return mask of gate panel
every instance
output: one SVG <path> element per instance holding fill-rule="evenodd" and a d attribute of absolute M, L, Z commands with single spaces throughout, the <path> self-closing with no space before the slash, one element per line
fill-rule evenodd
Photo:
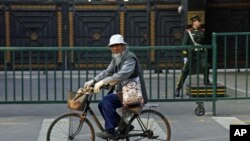
<path fill-rule="evenodd" d="M 75 37 L 75 46 L 99 46 L 107 45 L 111 34 L 119 33 L 119 13 L 117 10 L 113 10 L 113 9 L 117 9 L 118 6 L 114 5 L 112 5 L 111 9 L 105 9 L 105 5 L 104 7 L 100 6 L 100 10 L 99 7 L 91 6 L 93 5 L 88 5 L 88 7 L 82 7 L 80 5 L 76 7 L 75 18 L 75 25 L 74 29 Z"/>
<path fill-rule="evenodd" d="M 0 6 L 0 24 L 1 22 L 0 27 L 0 46 L 4 46 L 4 37 L 5 29 L 4 31 L 5 27 L 4 29 L 4 23 L 3 25 L 4 21 L 4 13 L 2 8 L 4 7 L 1 5 Z"/>
<path fill-rule="evenodd" d="M 11 46 L 37 47 L 41 47 L 45 46 L 56 47 L 58 46 L 57 21 L 56 5 L 11 5 L 10 10 L 11 11 L 10 18 L 11 42 Z M 40 53 L 30 53 L 25 51 L 21 53 L 15 53 L 15 57 L 12 57 L 12 59 L 15 59 L 15 63 L 28 64 L 26 63 L 38 64 L 51 63 L 56 62 L 57 58 L 54 53 L 48 53 L 44 52 Z M 18 58 L 23 58 L 22 60 Z"/>
<path fill-rule="evenodd" d="M 5 36 L 5 29 L 4 31 L 5 28 L 3 22 L 4 24 L 4 18 L 3 5 L 0 5 L 0 47 L 1 47 L 5 46 L 4 42 L 5 38 L 4 34 Z M 1 50 L 0 55 L 0 67 L 2 70 L 3 67 L 3 65 L 4 61 L 3 63 L 4 59 L 4 54 Z"/>
<path fill-rule="evenodd" d="M 155 40 L 156 46 L 177 45 L 181 45 L 182 35 L 183 37 L 183 32 L 184 32 L 181 20 L 181 15 L 177 13 L 178 4 L 158 4 L 160 5 L 156 5 L 156 13 L 157 11 L 156 18 L 156 34 Z M 159 66 L 157 66 L 163 69 L 166 68 L 174 69 L 172 68 L 179 68 L 182 66 L 181 61 L 181 55 L 180 51 L 176 50 L 158 50 L 158 52 L 155 52 L 155 60 L 157 60 Z"/>
<path fill-rule="evenodd" d="M 212 3 L 208 5 L 209 10 L 207 10 L 207 15 L 208 19 L 207 26 L 207 30 L 211 32 L 211 31 L 220 33 L 221 32 L 248 32 L 250 31 L 250 27 L 249 23 L 250 19 L 250 11 L 249 9 L 250 5 L 246 3 L 236 3 L 226 4 L 228 3 L 214 4 Z M 236 51 L 240 57 L 237 59 L 239 63 L 237 68 L 244 68 L 245 55 L 245 51 L 241 48 L 245 48 L 244 44 L 246 43 L 242 42 L 242 37 L 236 37 L 239 39 L 237 39 L 233 36 L 228 36 L 227 39 L 222 39 L 218 40 L 218 66 L 219 68 L 223 68 L 225 63 L 228 68 L 234 68 L 235 61 L 236 60 L 230 56 L 235 56 Z M 235 48 L 235 41 L 238 40 L 238 45 L 239 47 L 237 51 Z M 227 58 L 227 62 L 224 61 L 224 56 Z M 211 33 L 209 33 L 210 37 L 209 40 L 211 40 Z M 225 52 L 224 48 L 226 45 L 226 52 Z"/>
<path fill-rule="evenodd" d="M 183 28 L 181 20 L 181 15 L 177 13 L 178 4 L 173 4 L 171 5 L 157 5 L 156 24 L 156 45 L 160 46 L 167 45 L 180 45 L 181 43 L 183 32 Z"/>
<path fill-rule="evenodd" d="M 149 30 L 150 32 L 149 26 L 150 22 L 148 10 L 149 10 L 146 4 L 142 4 L 138 5 L 126 5 L 125 18 L 124 31 L 125 29 L 125 39 L 129 46 L 135 46 L 138 48 L 141 46 L 149 46 L 150 44 L 150 35 Z M 148 51 L 134 51 L 135 55 L 136 54 L 140 61 L 140 63 L 146 64 L 150 63 L 150 52 Z"/>
<path fill-rule="evenodd" d="M 119 28 L 120 15 L 119 12 L 119 6 L 117 5 L 76 5 L 76 8 L 74 20 L 74 46 L 83 47 L 104 47 L 109 44 L 109 39 L 112 34 L 115 34 L 120 33 Z M 110 61 L 110 51 L 106 50 L 108 51 L 101 53 L 97 51 L 88 51 L 76 52 L 74 55 L 74 60 L 81 64 L 79 65 L 84 68 L 91 67 L 90 63 L 94 64 L 94 62 L 98 64 L 95 65 L 96 68 L 103 67 L 103 64 L 108 64 Z"/>
<path fill-rule="evenodd" d="M 147 17 L 148 19 L 147 13 L 146 5 L 141 5 L 135 8 L 138 8 L 136 9 L 131 9 L 134 8 L 130 5 L 127 10 L 126 13 L 126 17 L 125 22 L 126 20 L 125 27 L 125 31 L 126 41 L 132 46 L 147 46 L 149 45 L 149 41 L 148 28 L 148 22 L 149 24 Z"/>

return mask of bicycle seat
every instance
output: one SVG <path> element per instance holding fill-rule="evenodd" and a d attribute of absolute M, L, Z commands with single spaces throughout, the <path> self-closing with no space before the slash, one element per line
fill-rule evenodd
<path fill-rule="evenodd" d="M 140 113 L 142 109 L 142 105 L 139 103 L 135 103 L 127 105 L 127 109 L 131 112 L 136 114 Z"/>
<path fill-rule="evenodd" d="M 151 104 L 145 104 L 146 107 L 154 108 L 159 106 L 159 104 L 155 104 L 149 103 Z"/>

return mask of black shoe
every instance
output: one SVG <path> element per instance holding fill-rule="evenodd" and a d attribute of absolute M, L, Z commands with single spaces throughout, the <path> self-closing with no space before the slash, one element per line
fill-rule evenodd
<path fill-rule="evenodd" d="M 163 71 L 158 69 L 157 70 L 156 68 L 155 73 L 163 73 Z"/>
<path fill-rule="evenodd" d="M 120 133 L 121 134 L 125 134 L 126 132 L 126 127 L 121 127 L 123 128 L 119 129 Z M 133 130 L 134 128 L 134 126 L 132 124 L 129 128 L 129 132 Z"/>
<path fill-rule="evenodd" d="M 96 136 L 101 138 L 104 139 L 115 138 L 116 134 L 115 136 L 115 132 L 110 133 L 109 131 L 103 131 L 105 132 L 100 132 L 96 133 Z"/>
<path fill-rule="evenodd" d="M 210 83 L 210 79 L 205 77 L 204 75 L 203 84 L 206 85 L 213 85 Z"/>
<path fill-rule="evenodd" d="M 177 88 L 175 92 L 175 96 L 178 97 L 180 96 L 180 88 Z"/>
<path fill-rule="evenodd" d="M 207 81 L 206 83 L 206 81 L 202 84 L 207 85 L 213 85 L 209 82 L 211 81 Z"/>

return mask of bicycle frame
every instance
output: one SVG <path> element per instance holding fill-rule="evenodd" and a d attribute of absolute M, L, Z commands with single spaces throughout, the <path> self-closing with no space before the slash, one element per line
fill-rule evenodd
<path fill-rule="evenodd" d="M 90 104 L 92 96 L 92 94 L 89 94 L 88 97 L 88 99 L 85 107 L 82 114 L 81 114 L 83 118 L 83 121 L 85 116 L 86 118 L 87 114 L 88 113 L 89 113 L 99 129 L 101 130 L 101 132 L 105 131 L 105 130 L 99 120 L 94 112 L 91 107 Z M 129 134 L 125 137 L 134 136 L 140 136 L 145 135 L 146 130 L 145 130 L 146 128 L 142 121 L 141 120 L 139 116 L 136 119 L 139 121 L 140 125 L 143 130 L 144 133 L 136 134 Z M 81 129 L 81 125 L 79 125 L 79 130 Z M 119 137 L 121 137 L 125 138 L 124 137 L 123 135 L 121 136 Z"/>
<path fill-rule="evenodd" d="M 127 124 L 124 119 L 126 116 L 121 115 L 121 119 L 116 132 L 116 136 L 111 137 L 108 139 L 115 140 L 126 139 L 132 138 L 137 136 L 150 139 L 155 139 L 157 138 L 167 140 L 169 141 L 171 136 L 171 129 L 168 120 L 159 112 L 154 109 L 158 106 L 156 105 L 148 105 L 147 103 L 146 107 L 149 107 L 149 109 L 145 109 L 139 112 L 133 112 Z M 65 136 L 61 137 L 73 140 L 82 130 L 83 124 L 87 125 L 90 132 L 90 137 L 88 133 L 86 138 L 90 138 L 95 141 L 95 130 L 91 122 L 87 117 L 87 114 L 90 114 L 92 118 L 96 124 L 97 128 L 99 128 L 101 132 L 104 132 L 105 130 L 95 113 L 92 109 L 90 105 L 93 94 L 87 94 L 82 103 L 83 104 L 81 108 L 81 113 L 77 112 L 73 112 L 62 115 L 54 120 L 51 124 L 48 130 L 47 135 L 47 140 L 50 140 L 51 136 L 57 137 L 53 135 L 60 134 L 56 131 L 60 130 L 64 133 L 65 129 L 67 130 Z M 163 134 L 159 134 L 153 130 L 158 126 L 154 124 L 155 121 L 159 121 L 159 125 L 163 125 L 163 130 L 164 128 Z M 71 117 L 73 117 L 72 120 L 73 126 L 66 124 L 66 128 L 61 128 L 61 123 L 64 123 L 64 119 L 69 119 L 71 124 Z M 162 135 L 165 133 L 167 136 Z M 152 127 L 152 129 L 148 129 Z M 153 115 L 153 117 L 150 116 Z M 149 120 L 152 119 L 154 120 Z M 69 130 L 68 127 L 69 126 Z"/>
<path fill-rule="evenodd" d="M 85 109 L 82 111 L 84 111 L 82 115 L 85 117 L 87 116 L 87 112 L 89 112 L 92 118 L 96 124 L 99 129 L 103 132 L 105 130 L 99 120 L 94 112 L 90 106 L 90 102 L 92 97 L 92 94 L 90 94 L 88 98 L 88 100 L 86 104 Z M 130 134 L 126 135 L 129 137 L 136 136 L 141 136 L 145 135 L 146 131 L 146 129 L 148 128 L 144 127 L 148 125 L 144 125 L 140 117 L 138 116 L 135 118 L 137 119 L 140 126 L 143 131 L 143 133 L 137 134 Z M 152 107 L 156 107 L 155 105 L 153 106 L 149 106 Z"/>
<path fill-rule="evenodd" d="M 82 116 L 85 117 L 87 116 L 87 113 L 90 113 L 91 116 L 94 121 L 99 129 L 100 129 L 103 133 L 104 129 L 102 125 L 94 112 L 90 106 L 90 102 L 92 97 L 92 94 L 89 94 L 88 97 L 88 99 L 85 107 L 83 111 Z"/>

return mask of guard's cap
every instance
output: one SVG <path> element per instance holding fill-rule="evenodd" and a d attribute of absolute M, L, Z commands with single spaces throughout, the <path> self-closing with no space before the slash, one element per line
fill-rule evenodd
<path fill-rule="evenodd" d="M 189 19 L 192 21 L 201 21 L 201 19 L 199 15 L 197 15 L 192 17 Z"/>

